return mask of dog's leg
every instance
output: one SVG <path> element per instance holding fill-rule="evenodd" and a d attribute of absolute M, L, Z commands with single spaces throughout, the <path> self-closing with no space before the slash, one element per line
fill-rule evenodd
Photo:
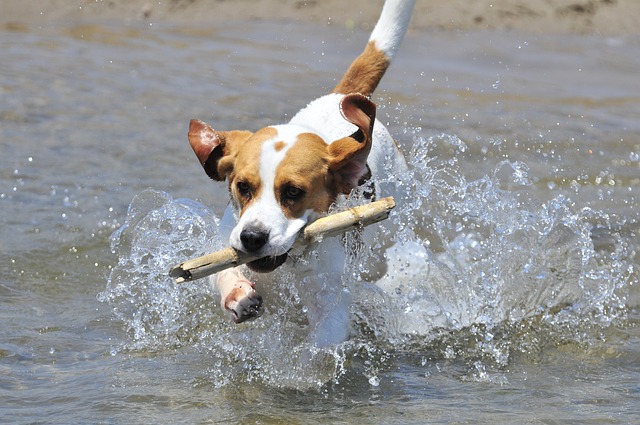
<path fill-rule="evenodd" d="M 327 238 L 306 257 L 306 264 L 296 264 L 300 276 L 304 276 L 297 284 L 300 296 L 306 309 L 306 313 L 309 324 L 309 342 L 317 347 L 321 348 L 342 343 L 348 339 L 350 331 L 349 307 L 351 303 L 351 294 L 349 288 L 343 284 L 345 254 L 340 238 Z"/>
<path fill-rule="evenodd" d="M 218 272 L 210 281 L 214 290 L 217 288 L 221 297 L 221 304 L 222 309 L 231 312 L 234 322 L 239 323 L 257 318 L 263 313 L 262 298 L 255 290 L 255 285 L 244 276 L 238 267 Z M 228 240 L 231 230 L 235 226 L 236 220 L 233 208 L 230 204 L 226 209 L 219 226 L 219 230 L 223 240 Z"/>
<path fill-rule="evenodd" d="M 342 343 L 348 339 L 350 331 L 349 308 L 351 301 L 351 293 L 347 288 L 343 288 L 340 283 L 340 276 L 331 276 L 331 278 L 337 279 L 338 284 L 332 284 L 332 287 L 326 287 L 314 294 L 314 301 L 307 302 L 307 314 L 310 326 L 310 342 L 319 347 L 325 347 Z"/>
<path fill-rule="evenodd" d="M 235 322 L 239 323 L 257 318 L 263 313 L 262 302 L 262 298 L 255 290 L 255 285 L 242 275 L 238 267 L 219 272 L 216 276 L 216 285 L 221 297 L 221 307 L 225 310 L 231 313 Z"/>

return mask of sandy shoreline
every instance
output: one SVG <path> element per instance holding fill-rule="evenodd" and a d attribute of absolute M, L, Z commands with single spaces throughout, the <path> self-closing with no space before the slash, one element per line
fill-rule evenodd
<path fill-rule="evenodd" d="M 338 0 L 145 0 L 2 0 L 0 22 L 3 29 L 25 28 L 30 29 L 49 23 L 81 23 L 89 21 L 110 21 L 127 22 L 142 21 L 202 25 L 223 21 L 276 20 L 345 25 L 369 29 L 377 18 L 383 0 L 356 0 L 347 2 Z M 438 0 L 418 0 L 411 27 L 415 29 L 444 30 L 516 30 L 526 32 L 564 34 L 573 33 L 609 36 L 640 34 L 640 1 L 625 0 L 450 0 L 445 2 Z"/>

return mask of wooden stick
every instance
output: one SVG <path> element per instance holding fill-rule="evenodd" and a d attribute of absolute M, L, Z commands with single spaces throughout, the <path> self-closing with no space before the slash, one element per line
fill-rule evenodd
<path fill-rule="evenodd" d="M 351 208 L 345 211 L 320 218 L 304 228 L 302 234 L 296 242 L 304 245 L 319 241 L 326 237 L 335 236 L 351 230 L 363 227 L 387 219 L 396 202 L 391 196 L 371 203 Z M 169 271 L 169 275 L 176 279 L 177 283 L 199 279 L 226 269 L 238 266 L 260 258 L 238 251 L 230 246 L 219 251 L 186 261 L 174 267 Z"/>

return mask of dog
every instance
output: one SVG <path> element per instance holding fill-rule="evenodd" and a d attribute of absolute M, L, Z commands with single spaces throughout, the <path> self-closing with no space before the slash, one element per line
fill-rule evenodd
<path fill-rule="evenodd" d="M 218 131 L 200 120 L 191 120 L 187 139 L 207 175 L 214 180 L 227 182 L 230 200 L 219 226 L 233 248 L 263 258 L 246 264 L 259 278 L 285 264 L 290 267 L 303 283 L 302 293 L 307 309 L 311 343 L 320 348 L 348 340 L 350 293 L 342 283 L 345 251 L 339 238 L 327 238 L 316 247 L 316 255 L 301 262 L 290 251 L 300 231 L 308 224 L 327 213 L 331 205 L 358 188 L 366 185 L 369 199 L 381 194 L 377 179 L 386 173 L 406 170 L 404 158 L 396 143 L 382 123 L 376 120 L 376 106 L 370 98 L 390 64 L 407 30 L 416 0 L 387 0 L 364 50 L 352 63 L 331 93 L 314 100 L 301 110 L 286 124 L 269 126 L 254 132 L 242 130 Z M 211 278 L 212 286 L 218 290 L 221 298 L 221 307 L 229 312 L 237 323 L 256 318 L 263 313 L 263 302 L 256 285 L 243 275 L 243 265 L 220 272 Z"/>

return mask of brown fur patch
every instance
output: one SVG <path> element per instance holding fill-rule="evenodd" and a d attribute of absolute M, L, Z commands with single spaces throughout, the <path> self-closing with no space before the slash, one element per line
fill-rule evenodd
<path fill-rule="evenodd" d="M 286 143 L 282 141 L 279 141 L 275 143 L 274 146 L 275 151 L 278 152 L 282 150 L 286 145 Z"/>
<path fill-rule="evenodd" d="M 309 133 L 304 133 L 299 135 L 296 142 L 288 151 L 276 170 L 275 185 L 274 189 L 276 196 L 282 207 L 287 218 L 297 218 L 303 215 L 305 211 L 310 210 L 318 212 L 326 212 L 336 196 L 335 191 L 331 190 L 328 165 L 330 160 L 326 143 L 317 135 Z M 304 191 L 304 195 L 298 200 L 286 200 L 285 191 L 290 186 L 295 187 Z"/>
<path fill-rule="evenodd" d="M 376 48 L 375 42 L 371 41 L 367 45 L 365 49 L 361 55 L 353 61 L 349 68 L 333 91 L 335 93 L 347 94 L 352 93 L 360 93 L 366 96 L 371 95 L 374 91 L 382 78 L 390 63 L 390 59 L 387 55 Z"/>

